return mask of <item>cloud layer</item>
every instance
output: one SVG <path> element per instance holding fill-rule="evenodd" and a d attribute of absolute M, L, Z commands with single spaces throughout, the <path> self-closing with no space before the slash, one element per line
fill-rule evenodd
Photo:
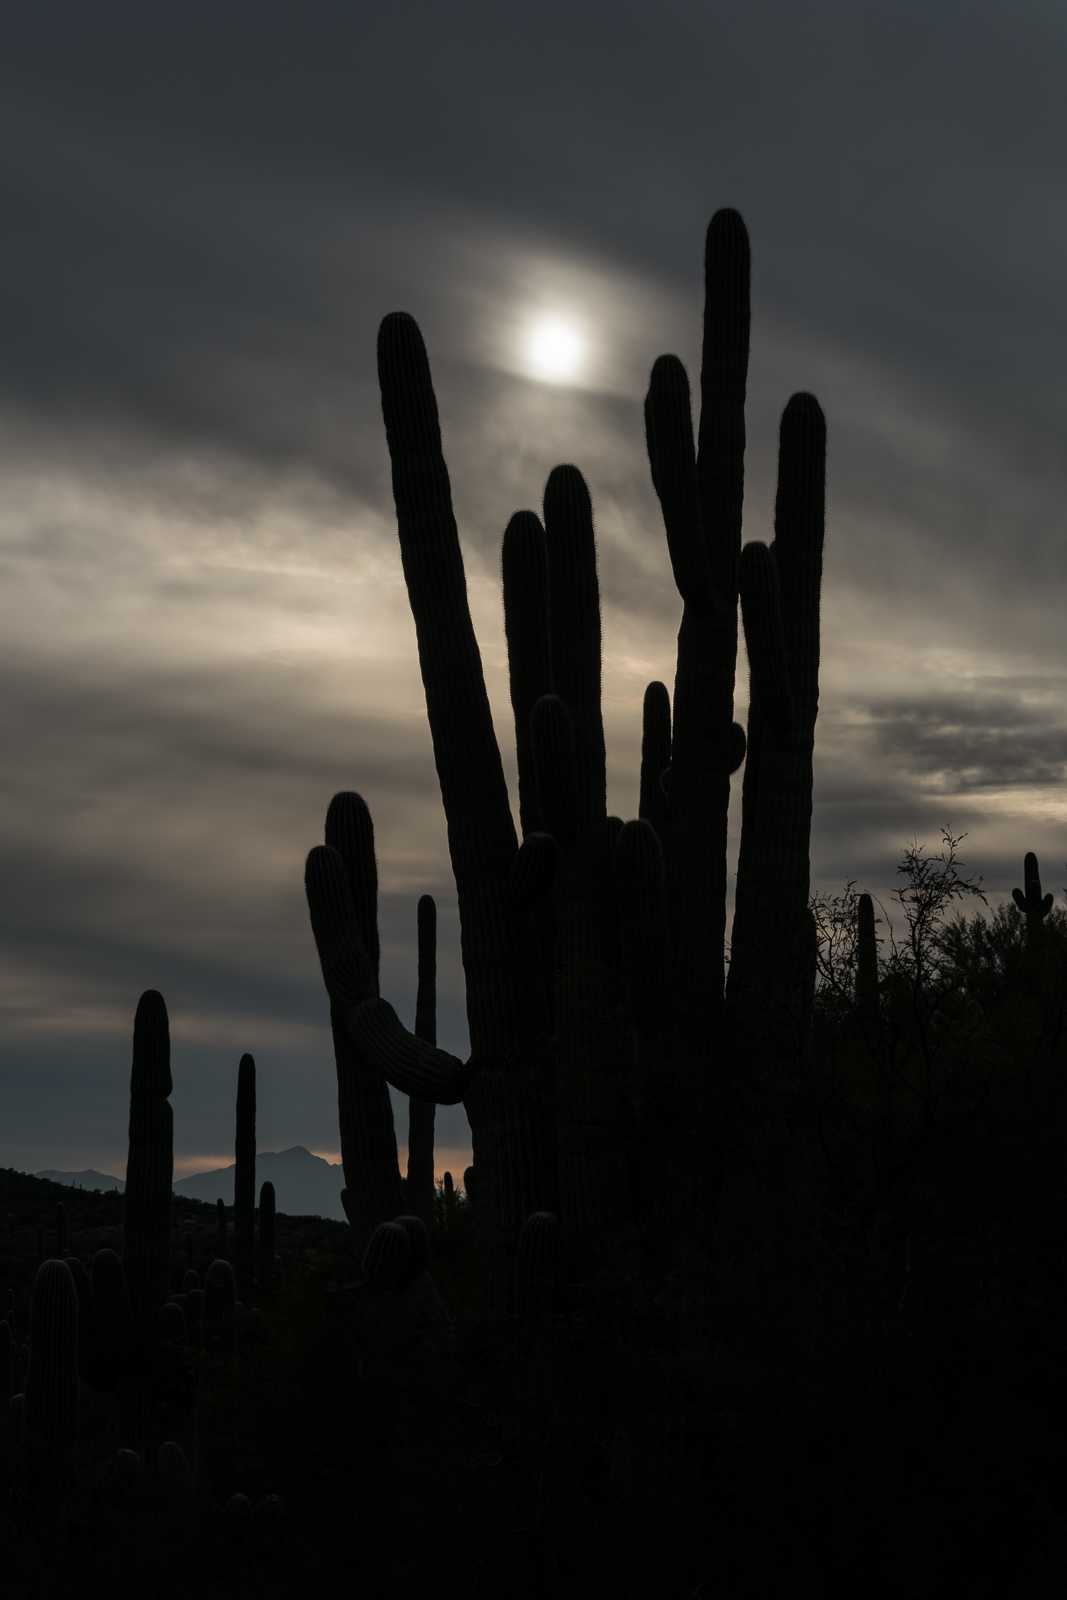
<path fill-rule="evenodd" d="M 0 260 L 0 1063 L 4 1114 L 0 1163 L 123 1171 L 130 1027 L 139 990 L 159 986 L 172 1009 L 179 1156 L 211 1166 L 231 1148 L 236 1061 L 249 1048 L 261 1063 L 260 1143 L 337 1151 L 336 1106 L 324 1002 L 302 898 L 301 865 L 336 788 L 361 790 L 377 818 L 385 987 L 405 1016 L 413 1010 L 414 902 L 429 890 L 442 907 L 441 1039 L 457 1052 L 466 1044 L 454 898 L 411 626 L 399 566 L 373 364 L 377 320 L 400 305 L 419 316 L 431 352 L 479 642 L 507 764 L 511 743 L 498 571 L 501 530 L 561 459 L 579 463 L 595 496 L 604 608 L 605 698 L 612 809 L 635 812 L 641 694 L 653 676 L 670 682 L 679 610 L 645 462 L 640 404 L 651 360 L 672 348 L 697 372 L 702 228 L 717 204 L 739 205 L 753 233 L 755 267 L 746 536 L 770 532 L 777 417 L 790 391 L 814 389 L 830 420 L 830 479 L 813 873 L 828 888 L 848 877 L 887 895 L 902 842 L 952 823 L 995 897 L 1018 881 L 1023 851 L 1035 848 L 1057 890 L 1065 847 L 1064 505 L 1065 28 L 1056 7 L 1006 4 L 629 4 L 218 6 L 183 4 L 23 7 L 0 62 L 5 249 Z M 587 364 L 565 388 L 530 378 L 523 331 L 542 313 L 572 318 L 588 341 Z M 441 1145 L 463 1151 L 462 1111 L 440 1112 Z"/>

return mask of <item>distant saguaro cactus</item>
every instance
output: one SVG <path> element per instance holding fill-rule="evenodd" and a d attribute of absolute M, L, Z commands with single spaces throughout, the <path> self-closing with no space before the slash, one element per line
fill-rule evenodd
<path fill-rule="evenodd" d="M 131 1085 L 128 1162 L 123 1207 L 123 1269 L 128 1287 L 139 1355 L 143 1362 L 148 1358 L 159 1309 L 170 1297 L 170 1255 L 173 1167 L 173 1118 L 169 1098 L 172 1088 L 168 1015 L 163 996 L 150 989 L 141 996 L 135 1017 Z"/>
<path fill-rule="evenodd" d="M 256 1125 L 256 1069 L 253 1057 L 246 1053 L 240 1058 L 237 1089 L 234 1187 L 234 1266 L 238 1299 L 248 1307 L 252 1304 L 255 1267 Z"/>
<path fill-rule="evenodd" d="M 1028 944 L 1033 948 L 1040 940 L 1043 930 L 1042 925 L 1054 902 L 1054 895 L 1050 892 L 1042 896 L 1038 860 L 1035 853 L 1027 853 L 1024 859 L 1024 889 L 1013 888 L 1013 901 L 1026 918 Z"/>
<path fill-rule="evenodd" d="M 857 939 L 856 996 L 857 1014 L 864 1037 L 869 1045 L 874 1045 L 880 1026 L 879 984 L 876 927 L 873 901 L 870 894 L 864 893 L 857 898 Z"/>

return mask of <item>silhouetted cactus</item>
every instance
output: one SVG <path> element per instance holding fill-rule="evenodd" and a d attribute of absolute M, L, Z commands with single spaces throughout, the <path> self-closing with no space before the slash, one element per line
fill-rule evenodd
<path fill-rule="evenodd" d="M 793 1062 L 806 1043 L 815 985 L 815 933 L 808 905 L 810 889 L 809 845 L 812 804 L 812 758 L 818 702 L 819 616 L 824 526 L 826 426 L 815 397 L 800 393 L 792 396 L 781 418 L 774 547 L 747 546 L 740 567 L 752 672 L 747 755 L 742 800 L 742 831 L 727 995 L 734 1023 L 737 1049 L 747 1060 Z"/>
<path fill-rule="evenodd" d="M 141 1461 L 139 1455 L 131 1448 L 119 1448 L 109 1460 L 104 1470 L 104 1486 L 107 1496 L 114 1504 L 121 1505 L 128 1500 L 136 1488 L 141 1477 Z"/>
<path fill-rule="evenodd" d="M 429 1235 L 424 1220 L 418 1215 L 405 1215 L 397 1218 L 395 1223 L 406 1232 L 408 1243 L 408 1251 L 406 1264 L 400 1286 L 403 1289 L 429 1267 L 430 1257 L 430 1246 Z"/>
<path fill-rule="evenodd" d="M 477 1181 L 475 1169 L 472 1165 L 464 1170 L 463 1185 L 465 1194 L 472 1209 L 476 1212 L 477 1206 Z"/>
<path fill-rule="evenodd" d="M 273 1297 L 275 1282 L 276 1213 L 274 1185 L 267 1180 L 260 1189 L 259 1225 L 258 1279 L 260 1296 L 265 1305 L 270 1303 Z"/>
<path fill-rule="evenodd" d="M 30 1357 L 25 1382 L 25 1424 L 28 1445 L 40 1456 L 54 1458 L 74 1448 L 77 1438 L 79 1403 L 78 1374 L 78 1294 L 67 1263 L 54 1259 L 42 1263 L 35 1277 L 30 1309 L 29 1343 Z"/>
<path fill-rule="evenodd" d="M 173 1167 L 173 1120 L 169 1097 L 171 1089 L 169 1022 L 162 995 L 149 989 L 141 997 L 135 1015 L 130 1106 L 129 1147 L 123 1208 L 123 1269 L 129 1289 L 131 1307 L 139 1354 L 144 1361 L 148 1358 L 158 1310 L 170 1296 L 170 1255 Z"/>
<path fill-rule="evenodd" d="M 1024 859 L 1024 889 L 1013 888 L 1013 901 L 1026 918 L 1027 940 L 1030 947 L 1035 947 L 1041 938 L 1043 921 L 1052 908 L 1054 897 L 1050 891 L 1042 897 L 1038 860 L 1034 853 L 1027 853 Z"/>
<path fill-rule="evenodd" d="M 398 1220 L 381 1223 L 371 1236 L 363 1256 L 363 1268 L 368 1280 L 375 1288 L 399 1291 L 408 1280 L 410 1245 L 407 1230 Z"/>
<path fill-rule="evenodd" d="M 199 1276 L 195 1270 L 188 1268 L 183 1277 L 182 1292 L 187 1295 L 193 1291 L 200 1288 L 200 1283 Z"/>
<path fill-rule="evenodd" d="M 249 1054 L 244 1054 L 239 1063 L 237 1092 L 234 1188 L 234 1267 L 238 1298 L 247 1305 L 252 1305 L 255 1267 L 256 1130 L 256 1072 L 254 1058 Z"/>
<path fill-rule="evenodd" d="M 434 1196 L 434 1144 L 435 1102 L 410 1097 L 407 1178 L 407 1203 L 412 1213 L 432 1221 Z M 430 895 L 424 895 L 419 899 L 417 911 L 417 947 L 418 951 L 416 1012 L 414 1033 L 418 1038 L 432 1045 L 437 1043 L 436 1012 L 436 903 Z"/>
<path fill-rule="evenodd" d="M 216 1208 L 218 1239 L 218 1248 L 219 1254 L 217 1259 L 229 1259 L 228 1227 L 226 1211 L 223 1199 L 219 1197 L 216 1203 Z"/>

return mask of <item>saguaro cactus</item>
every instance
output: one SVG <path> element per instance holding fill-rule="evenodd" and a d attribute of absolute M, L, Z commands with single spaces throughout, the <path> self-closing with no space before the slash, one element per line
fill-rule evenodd
<path fill-rule="evenodd" d="M 806 1042 L 815 982 L 815 933 L 809 909 L 813 746 L 818 705 L 819 615 L 824 525 L 826 426 L 821 409 L 812 395 L 802 393 L 792 396 L 781 418 L 774 548 L 747 545 L 738 568 L 752 674 L 735 915 L 727 996 L 731 1009 L 736 1049 L 749 1062 L 785 1064 L 794 1061 Z"/>
<path fill-rule="evenodd" d="M 432 1221 L 434 1200 L 434 1127 L 436 1106 L 432 1100 L 422 1100 L 412 1097 L 409 1102 L 408 1168 L 407 1173 L 407 1204 L 412 1213 L 427 1222 Z M 436 1010 L 436 904 L 430 895 L 420 897 L 417 910 L 418 970 L 415 1033 L 417 1037 L 435 1046 L 437 1041 Z"/>
<path fill-rule="evenodd" d="M 170 1250 L 173 1172 L 173 1122 L 169 1096 L 171 1089 L 169 1022 L 163 997 L 152 989 L 141 996 L 135 1015 L 129 1129 L 129 1148 L 123 1209 L 123 1269 L 128 1287 L 138 1350 L 142 1358 L 147 1358 L 159 1309 L 170 1296 Z"/>
<path fill-rule="evenodd" d="M 1052 907 L 1054 898 L 1051 891 L 1042 897 L 1038 860 L 1035 853 L 1027 853 L 1024 859 L 1024 889 L 1013 888 L 1013 901 L 1026 918 L 1028 944 L 1032 949 L 1039 941 L 1043 931 L 1042 924 Z"/>
<path fill-rule="evenodd" d="M 74 1447 L 77 1436 L 79 1401 L 78 1378 L 78 1296 L 71 1273 L 64 1261 L 52 1259 L 41 1264 L 36 1274 L 31 1301 L 29 1337 L 30 1356 L 25 1381 L 25 1423 L 27 1440 L 34 1452 L 44 1458 L 55 1458 Z"/>
<path fill-rule="evenodd" d="M 234 1266 L 238 1297 L 247 1307 L 252 1305 L 255 1259 L 256 1093 L 256 1072 L 254 1058 L 246 1053 L 239 1062 L 237 1094 L 234 1189 Z"/>

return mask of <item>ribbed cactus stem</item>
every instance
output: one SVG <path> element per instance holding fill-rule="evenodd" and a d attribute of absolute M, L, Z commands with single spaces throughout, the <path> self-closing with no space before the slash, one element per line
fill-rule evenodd
<path fill-rule="evenodd" d="M 256 1071 L 254 1059 L 249 1053 L 240 1058 L 237 1089 L 234 1187 L 234 1267 L 238 1297 L 247 1307 L 252 1305 L 255 1268 L 256 1123 Z"/>
<path fill-rule="evenodd" d="M 375 1288 L 399 1291 L 407 1280 L 410 1245 L 407 1230 L 399 1221 L 389 1221 L 378 1225 L 368 1242 L 363 1259 L 363 1267 L 369 1281 Z"/>
<path fill-rule="evenodd" d="M 407 1205 L 411 1212 L 427 1221 L 432 1221 L 434 1198 L 434 1130 L 436 1106 L 434 1101 L 409 1097 L 409 1116 L 407 1182 Z M 422 895 L 417 906 L 417 992 L 414 1034 L 417 1038 L 432 1045 L 437 1043 L 436 1004 L 437 918 L 436 903 L 430 895 Z"/>
<path fill-rule="evenodd" d="M 78 1376 L 78 1293 L 66 1262 L 54 1259 L 42 1263 L 37 1272 L 31 1297 L 29 1337 L 30 1356 L 25 1383 L 25 1423 L 28 1442 L 37 1453 L 53 1457 L 74 1447 L 77 1437 L 79 1401 Z"/>
<path fill-rule="evenodd" d="M 355 1044 L 344 1018 L 354 1002 L 378 997 L 379 941 L 377 910 L 378 880 L 372 817 L 364 799 L 354 791 L 343 791 L 333 797 L 326 815 L 325 848 L 336 852 L 343 866 L 343 880 L 337 880 L 336 861 L 323 861 L 324 882 L 332 881 L 329 904 L 334 908 L 325 936 L 333 942 L 338 967 L 357 969 L 356 993 L 343 994 L 344 982 L 323 968 L 331 999 L 342 1158 L 355 1246 L 360 1250 L 378 1222 L 396 1215 L 403 1205 L 395 1128 L 387 1081 Z M 329 881 L 324 874 L 332 869 L 334 877 Z"/>
<path fill-rule="evenodd" d="M 260 1189 L 259 1221 L 258 1279 L 260 1295 L 264 1304 L 268 1305 L 273 1297 L 275 1282 L 276 1220 L 275 1190 L 272 1183 L 266 1180 Z"/>
<path fill-rule="evenodd" d="M 135 1015 L 130 1105 L 129 1147 L 123 1208 L 123 1265 L 140 1353 L 147 1359 L 159 1307 L 169 1298 L 173 1160 L 173 1120 L 169 1097 L 171 1089 L 169 1022 L 163 997 L 152 989 L 141 996 Z"/>

